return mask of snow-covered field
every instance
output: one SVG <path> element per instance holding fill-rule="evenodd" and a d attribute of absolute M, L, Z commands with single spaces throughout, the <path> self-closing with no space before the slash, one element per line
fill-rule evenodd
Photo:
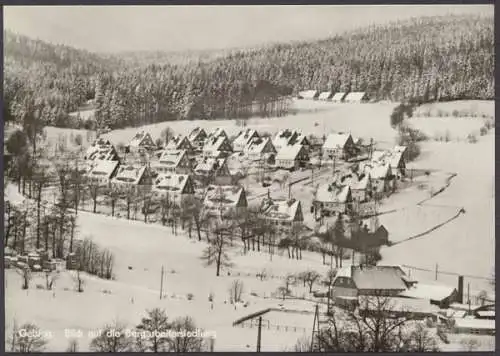
<path fill-rule="evenodd" d="M 43 329 L 52 331 L 57 335 L 50 340 L 49 350 L 64 351 L 68 341 L 64 336 L 64 328 L 96 329 L 117 318 L 132 327 L 138 323 L 146 308 L 165 307 L 170 318 L 186 315 L 192 316 L 200 327 L 217 333 L 215 351 L 255 351 L 256 329 L 232 326 L 232 322 L 246 313 L 283 304 L 292 309 L 314 309 L 314 303 L 268 298 L 284 281 L 278 277 L 312 268 L 323 274 L 327 270 L 318 254 L 304 252 L 302 261 L 292 260 L 285 256 L 274 255 L 272 261 L 266 252 L 251 252 L 242 256 L 240 246 L 235 245 L 231 253 L 234 265 L 228 277 L 226 269 L 220 277 L 215 277 L 215 266 L 205 267 L 200 257 L 206 244 L 182 235 L 173 236 L 170 228 L 79 212 L 79 231 L 81 236 L 91 236 L 100 246 L 109 248 L 116 256 L 116 281 L 104 281 L 88 277 L 85 293 L 74 293 L 72 277 L 66 271 L 57 284 L 55 296 L 51 292 L 32 288 L 27 292 L 21 290 L 19 276 L 9 270 L 6 274 L 6 331 L 15 319 L 19 323 L 31 321 Z M 389 238 L 395 241 L 424 231 L 452 216 L 457 207 L 463 207 L 466 212 L 450 223 L 420 238 L 385 248 L 382 252 L 384 264 L 406 264 L 434 271 L 435 265 L 439 264 L 439 270 L 490 278 L 494 265 L 494 129 L 488 135 L 479 137 L 478 143 L 454 142 L 426 142 L 422 144 L 422 156 L 409 167 L 432 171 L 430 179 L 439 187 L 448 173 L 457 173 L 448 188 L 419 207 L 414 204 L 430 196 L 428 191 L 413 187 L 391 197 L 381 209 L 398 208 L 397 212 L 381 216 L 380 220 L 389 230 Z M 296 101 L 304 112 L 284 118 L 249 120 L 249 126 L 263 131 L 274 132 L 282 128 L 301 128 L 304 133 L 321 135 L 331 130 L 349 131 L 356 137 L 370 138 L 387 145 L 393 144 L 395 132 L 389 125 L 389 117 L 395 104 L 388 103 L 368 104 L 339 104 Z M 195 126 L 225 128 L 230 135 L 240 130 L 233 120 L 217 121 L 193 121 L 164 123 L 143 128 L 157 138 L 164 127 L 171 127 L 174 132 L 186 134 Z M 271 329 L 263 331 L 262 351 L 281 351 L 292 346 L 300 336 L 301 332 L 284 332 Z M 230 306 L 223 302 L 228 299 L 228 286 L 236 278 L 242 279 L 245 286 L 244 299 L 250 303 L 248 308 Z M 452 134 L 468 134 L 470 121 L 482 127 L 482 118 L 455 121 L 449 128 Z M 126 143 L 137 132 L 138 128 L 113 131 L 107 135 L 115 143 Z M 491 289 L 486 280 L 466 278 L 472 290 Z M 165 287 L 166 298 L 159 300 L 160 271 L 163 264 L 166 272 Z M 312 325 L 313 315 L 301 315 L 300 320 L 288 315 L 292 323 Z M 412 276 L 425 280 L 434 279 L 434 272 L 413 272 Z M 456 276 L 439 275 L 438 281 L 456 286 Z M 254 275 L 264 269 L 276 278 L 261 281 Z M 307 195 L 308 187 L 296 185 L 293 195 Z M 50 128 L 47 135 L 54 138 L 65 130 Z M 214 311 L 210 309 L 208 294 L 215 293 Z M 16 188 L 7 186 L 6 193 L 16 197 Z M 87 349 L 89 339 L 85 338 L 80 343 L 82 351 Z M 287 324 L 284 318 L 269 313 L 268 318 L 278 319 Z M 103 289 L 111 290 L 111 294 L 102 293 Z M 186 299 L 189 293 L 193 294 L 193 300 Z M 36 283 L 44 283 L 41 277 Z"/>

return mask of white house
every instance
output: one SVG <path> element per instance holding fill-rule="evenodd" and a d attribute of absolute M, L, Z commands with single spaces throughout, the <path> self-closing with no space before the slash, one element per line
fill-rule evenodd
<path fill-rule="evenodd" d="M 394 151 L 374 151 L 372 155 L 372 161 L 375 164 L 382 165 L 389 164 L 391 170 L 399 176 L 404 176 L 406 172 L 406 164 L 404 158 L 404 151 L 398 151 L 392 150 Z"/>
<path fill-rule="evenodd" d="M 173 150 L 165 149 L 162 153 L 160 157 L 158 162 L 154 166 L 154 170 L 160 173 L 168 173 L 189 174 L 191 171 L 191 162 L 185 150 Z"/>
<path fill-rule="evenodd" d="M 345 92 L 338 92 L 334 94 L 331 100 L 332 102 L 339 103 L 343 102 L 345 97 L 346 97 L 347 93 Z"/>
<path fill-rule="evenodd" d="M 188 136 L 188 139 L 193 147 L 194 148 L 199 151 L 201 151 L 207 138 L 207 134 L 205 130 L 203 128 L 197 127 L 192 130 Z"/>
<path fill-rule="evenodd" d="M 260 160 L 268 158 L 272 155 L 274 155 L 277 153 L 274 147 L 270 138 L 268 137 L 262 138 L 256 137 L 251 139 L 245 147 L 243 151 L 246 157 L 251 160 Z"/>
<path fill-rule="evenodd" d="M 243 151 L 244 149 L 251 140 L 259 137 L 257 131 L 253 129 L 248 128 L 244 130 L 239 132 L 237 136 L 232 143 L 234 151 L 237 152 Z"/>
<path fill-rule="evenodd" d="M 327 101 L 331 101 L 333 97 L 333 93 L 330 91 L 326 91 L 328 92 L 321 92 L 319 95 L 318 100 Z"/>
<path fill-rule="evenodd" d="M 351 134 L 347 133 L 331 133 L 327 136 L 322 148 L 323 159 L 334 158 L 339 159 L 348 160 L 356 155 L 357 149 Z"/>
<path fill-rule="evenodd" d="M 206 158 L 197 164 L 194 170 L 195 175 L 204 180 L 210 182 L 214 182 L 218 184 L 230 184 L 232 178 L 228 166 L 226 158 L 217 158 L 209 157 L 211 158 Z"/>
<path fill-rule="evenodd" d="M 186 199 L 194 196 L 194 185 L 190 176 L 186 174 L 160 174 L 154 179 L 152 191 L 155 196 L 159 198 L 165 198 L 180 207 L 182 203 Z"/>
<path fill-rule="evenodd" d="M 318 186 L 317 190 L 313 199 L 313 205 L 315 210 L 322 213 L 324 215 L 330 215 L 336 213 L 348 213 L 352 208 L 352 196 L 351 189 L 348 185 L 342 186 L 335 183 L 327 183 Z"/>
<path fill-rule="evenodd" d="M 111 179 L 111 184 L 118 188 L 122 187 L 126 187 L 133 188 L 137 190 L 141 188 L 141 189 L 150 190 L 152 183 L 152 176 L 149 167 L 145 165 L 140 167 L 133 166 L 129 165 L 120 165 L 120 166 L 114 178 Z"/>
<path fill-rule="evenodd" d="M 153 140 L 150 134 L 145 132 L 146 131 L 141 131 L 134 136 L 127 147 L 128 147 L 129 151 L 139 151 L 143 150 L 148 151 L 156 149 L 156 145 Z"/>
<path fill-rule="evenodd" d="M 288 145 L 279 150 L 277 154 L 275 159 L 275 163 L 276 167 L 281 168 L 294 170 L 300 167 L 305 167 L 309 161 L 309 155 L 307 151 L 303 145 Z"/>
<path fill-rule="evenodd" d="M 116 173 L 118 169 L 119 165 L 119 161 L 109 160 L 102 160 L 98 159 L 93 161 L 90 170 L 87 172 L 86 177 L 88 181 L 94 184 L 101 185 L 108 185 L 113 177 Z"/>
<path fill-rule="evenodd" d="M 349 103 L 363 103 L 368 101 L 368 97 L 366 93 L 364 92 L 349 92 L 344 99 L 344 102 Z"/>
<path fill-rule="evenodd" d="M 203 157 L 220 157 L 224 156 L 226 157 L 233 152 L 231 145 L 227 136 L 222 135 L 218 136 L 213 136 L 208 138 L 204 144 L 202 153 Z"/>
<path fill-rule="evenodd" d="M 285 200 L 276 200 L 267 198 L 262 201 L 260 209 L 260 215 L 269 223 L 274 226 L 278 232 L 286 233 L 290 233 L 291 230 L 302 225 L 304 220 L 300 201 L 295 199 Z"/>
<path fill-rule="evenodd" d="M 298 94 L 298 98 L 301 99 L 306 99 L 313 100 L 317 99 L 318 95 L 319 95 L 319 91 L 315 90 L 306 90 L 304 91 L 300 91 Z"/>
<path fill-rule="evenodd" d="M 237 214 L 245 211 L 248 206 L 248 204 L 245 191 L 243 187 L 230 185 L 209 185 L 207 188 L 203 202 L 206 214 L 213 217 L 221 217 L 226 216 L 231 213 Z"/>

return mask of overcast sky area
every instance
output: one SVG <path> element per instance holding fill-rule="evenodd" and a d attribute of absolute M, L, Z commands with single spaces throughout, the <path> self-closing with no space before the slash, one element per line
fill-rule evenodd
<path fill-rule="evenodd" d="M 328 37 L 351 29 L 416 17 L 433 15 L 466 14 L 493 15 L 493 5 L 422 5 L 336 6 L 332 5 L 314 6 L 275 6 L 4 6 L 4 27 L 18 33 L 54 43 L 63 44 L 98 52 L 140 51 L 144 50 L 168 51 L 194 50 L 245 47 L 274 42 L 319 39 Z"/>

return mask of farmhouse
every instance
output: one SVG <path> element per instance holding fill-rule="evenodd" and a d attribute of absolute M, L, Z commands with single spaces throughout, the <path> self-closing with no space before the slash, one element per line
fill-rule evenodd
<path fill-rule="evenodd" d="M 228 138 L 223 135 L 217 136 L 219 137 L 214 136 L 207 139 L 203 148 L 203 157 L 226 157 L 230 155 L 233 151 L 230 143 Z"/>
<path fill-rule="evenodd" d="M 327 136 L 322 148 L 323 159 L 333 158 L 340 159 L 347 161 L 356 156 L 357 152 L 357 149 L 351 134 L 345 133 L 332 133 Z"/>
<path fill-rule="evenodd" d="M 287 145 L 279 150 L 276 156 L 275 163 L 276 167 L 279 168 L 294 170 L 300 167 L 305 167 L 309 161 L 309 155 L 307 151 L 303 145 Z"/>
<path fill-rule="evenodd" d="M 207 183 L 214 183 L 214 182 L 218 184 L 227 185 L 231 183 L 232 179 L 228 166 L 226 158 L 204 158 L 201 162 L 197 164 L 194 170 L 195 175 L 200 179 Z"/>
<path fill-rule="evenodd" d="M 201 151 L 207 138 L 207 134 L 203 128 L 197 127 L 195 127 L 188 136 L 188 139 L 193 147 L 198 151 Z"/>
<path fill-rule="evenodd" d="M 157 164 L 154 166 L 154 170 L 159 173 L 166 173 L 189 174 L 191 171 L 191 162 L 185 150 L 173 150 L 165 149 L 162 153 Z"/>
<path fill-rule="evenodd" d="M 228 185 L 224 186 L 220 185 L 208 185 L 205 195 L 204 204 L 205 211 L 208 216 L 217 217 L 227 216 L 231 214 L 239 214 L 245 211 L 248 205 L 244 188 L 239 186 Z"/>
<path fill-rule="evenodd" d="M 84 159 L 89 161 L 96 160 L 111 160 L 118 161 L 119 157 L 116 150 L 109 140 L 105 140 L 100 138 L 93 142 L 87 150 Z"/>
<path fill-rule="evenodd" d="M 261 160 L 267 158 L 271 158 L 271 155 L 276 155 L 276 150 L 273 145 L 271 139 L 268 137 L 265 138 L 255 137 L 248 142 L 243 151 L 246 157 L 251 160 Z"/>
<path fill-rule="evenodd" d="M 339 270 L 333 282 L 332 292 L 332 296 L 336 304 L 343 305 L 356 303 L 359 296 L 397 296 L 408 288 L 405 282 L 406 275 L 399 266 L 352 266 L 354 265 L 339 269 Z"/>
<path fill-rule="evenodd" d="M 350 92 L 350 93 L 346 95 L 343 101 L 347 103 L 364 103 L 368 101 L 368 97 L 366 93 L 364 92 Z"/>
<path fill-rule="evenodd" d="M 331 101 L 336 103 L 340 103 L 343 102 L 345 97 L 346 97 L 347 93 L 345 92 L 338 92 L 333 95 Z"/>
<path fill-rule="evenodd" d="M 123 187 L 127 187 L 132 188 L 138 190 L 150 190 L 152 183 L 152 177 L 151 172 L 148 166 L 136 167 L 129 165 L 121 165 L 118 170 L 116 175 L 111 181 L 112 185 L 118 188 Z"/>
<path fill-rule="evenodd" d="M 273 138 L 272 142 L 276 150 L 279 151 L 284 147 L 290 145 L 295 145 L 296 143 L 303 144 L 307 146 L 309 143 L 307 139 L 297 130 L 293 130 L 285 129 L 279 131 Z"/>
<path fill-rule="evenodd" d="M 366 173 L 357 174 L 353 172 L 345 175 L 338 180 L 338 185 L 342 186 L 346 185 L 350 187 L 353 201 L 360 202 L 364 202 L 371 199 L 372 191 L 372 183 L 371 178 L 369 173 L 365 174 Z"/>
<path fill-rule="evenodd" d="M 219 127 L 217 128 L 209 134 L 206 140 L 206 141 L 212 138 L 215 138 L 224 137 L 227 139 L 228 139 L 228 135 L 227 134 L 222 128 Z"/>
<path fill-rule="evenodd" d="M 378 163 L 370 162 L 359 166 L 362 167 L 361 173 L 369 174 L 371 178 L 372 182 L 372 188 L 373 192 L 378 193 L 385 193 L 390 191 L 391 185 L 390 183 L 393 175 L 392 170 L 389 163 L 384 163 L 380 164 Z"/>
<path fill-rule="evenodd" d="M 333 97 L 333 93 L 329 91 L 325 92 L 321 92 L 318 97 L 319 100 L 326 101 L 330 101 Z"/>
<path fill-rule="evenodd" d="M 185 150 L 187 154 L 191 155 L 192 154 L 194 153 L 194 148 L 193 146 L 186 136 L 179 135 L 170 139 L 167 143 L 165 147 L 166 150 Z"/>
<path fill-rule="evenodd" d="M 143 131 L 141 131 L 134 136 L 127 147 L 130 153 L 131 152 L 150 151 L 156 149 L 156 146 L 150 134 Z"/>
<path fill-rule="evenodd" d="M 313 199 L 313 206 L 315 211 L 320 212 L 321 215 L 327 216 L 336 214 L 343 214 L 352 210 L 352 195 L 350 187 L 348 185 L 344 186 L 340 186 L 335 183 L 326 183 L 328 184 L 319 185 Z"/>
<path fill-rule="evenodd" d="M 235 152 L 240 152 L 244 150 L 247 145 L 252 139 L 256 138 L 260 137 L 259 136 L 256 130 L 252 129 L 245 129 L 247 130 L 240 131 L 236 138 L 234 140 L 232 144 Z"/>
<path fill-rule="evenodd" d="M 103 185 L 108 185 L 113 177 L 116 173 L 119 166 L 119 162 L 114 160 L 94 160 L 89 171 L 86 175 L 87 180 L 92 184 Z"/>
<path fill-rule="evenodd" d="M 317 99 L 319 95 L 319 91 L 315 90 L 304 90 L 306 91 L 301 91 L 299 92 L 297 97 L 300 99 L 306 99 L 313 100 Z"/>
<path fill-rule="evenodd" d="M 397 176 L 404 176 L 405 174 L 406 166 L 405 161 L 403 157 L 404 153 L 400 151 L 392 150 L 394 151 L 374 151 L 372 155 L 372 161 L 376 164 L 382 165 L 389 164 L 390 168 L 391 168 L 392 172 L 396 172 Z"/>
<path fill-rule="evenodd" d="M 185 174 L 160 174 L 155 178 L 153 188 L 153 194 L 157 197 L 167 198 L 172 203 L 180 207 L 185 200 L 194 196 L 194 187 L 193 182 L 190 176 Z"/>
<path fill-rule="evenodd" d="M 261 217 L 274 226 L 278 232 L 285 233 L 290 233 L 295 228 L 302 226 L 304 219 L 300 201 L 294 199 L 286 200 L 275 200 L 267 198 L 262 201 L 260 212 Z"/>

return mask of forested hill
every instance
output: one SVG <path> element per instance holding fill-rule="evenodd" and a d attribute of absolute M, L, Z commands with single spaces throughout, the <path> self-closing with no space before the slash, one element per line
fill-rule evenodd
<path fill-rule="evenodd" d="M 419 98 L 424 101 L 463 99 L 494 99 L 494 34 L 492 17 L 449 16 L 423 18 L 364 29 L 316 42 L 280 44 L 249 51 L 243 51 L 207 60 L 192 61 L 184 65 L 171 63 L 124 66 L 122 61 L 24 38 L 20 41 L 12 39 L 12 34 L 6 33 L 7 45 L 5 49 L 5 95 L 15 118 L 28 97 L 35 98 L 40 119 L 49 124 L 75 126 L 81 123 L 69 122 L 63 114 L 77 109 L 78 105 L 95 96 L 97 104 L 97 124 L 113 128 L 167 120 L 278 115 L 287 113 L 286 96 L 301 89 L 312 89 L 342 91 L 366 91 L 371 98 L 378 100 L 396 100 Z M 18 81 L 25 73 L 30 73 L 30 81 Z"/>

